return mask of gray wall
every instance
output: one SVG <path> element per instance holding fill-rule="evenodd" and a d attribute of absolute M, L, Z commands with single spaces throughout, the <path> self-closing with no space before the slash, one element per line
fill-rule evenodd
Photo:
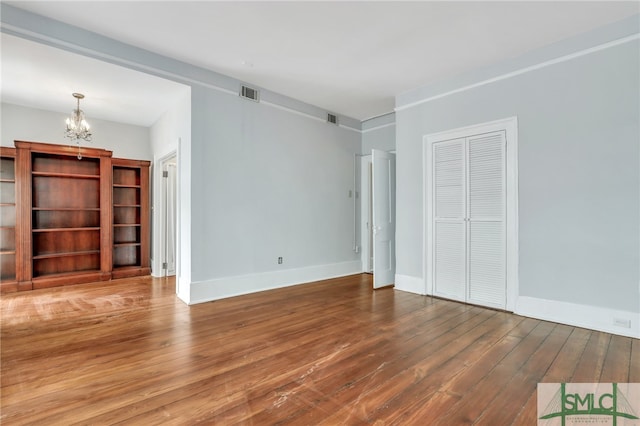
<path fill-rule="evenodd" d="M 65 124 L 65 119 L 69 116 L 61 113 L 25 107 L 11 104 L 3 103 L 1 113 L 1 138 L 0 145 L 14 147 L 14 140 L 18 140 L 66 145 L 77 145 L 64 136 Z M 91 119 L 88 115 L 87 119 L 94 135 L 91 142 L 82 141 L 82 147 L 101 148 L 113 151 L 114 157 L 148 160 L 152 159 L 149 128 L 101 120 Z"/>
<path fill-rule="evenodd" d="M 192 92 L 192 226 L 194 230 L 192 257 L 193 281 L 205 281 L 209 279 L 356 260 L 357 256 L 352 249 L 353 227 L 353 201 L 348 195 L 354 184 L 353 157 L 360 149 L 360 134 L 354 131 L 205 88 L 194 88 Z M 282 265 L 276 264 L 279 256 L 285 258 Z"/>
<path fill-rule="evenodd" d="M 396 149 L 396 142 L 395 113 L 391 113 L 363 122 L 362 125 L 362 149 L 361 153 L 364 155 L 370 155 L 372 149 L 377 149 L 387 151 L 391 151 Z"/>
<path fill-rule="evenodd" d="M 432 100 L 412 107 L 401 108 L 420 96 L 400 98 L 397 113 L 397 273 L 417 277 L 423 276 L 423 188 L 422 137 L 427 134 L 513 116 L 519 117 L 519 295 L 636 312 L 640 311 L 639 276 L 640 242 L 640 178 L 638 161 L 640 157 L 639 57 L 640 45 L 634 40 L 502 80 Z M 608 42 L 605 30 L 566 42 L 564 47 L 589 41 Z M 637 34 L 637 18 L 622 24 Z M 531 56 L 540 62 L 544 52 L 536 52 Z M 552 46 L 549 51 L 558 51 L 559 46 Z M 618 37 L 619 29 L 610 32 Z"/>

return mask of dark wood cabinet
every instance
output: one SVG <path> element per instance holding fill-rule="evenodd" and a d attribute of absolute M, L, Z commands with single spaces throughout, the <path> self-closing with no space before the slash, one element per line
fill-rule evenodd
<path fill-rule="evenodd" d="M 15 149 L 6 147 L 0 147 L 0 275 L 1 291 L 14 291 L 17 289 L 16 272 L 16 191 L 15 184 L 16 180 L 15 169 Z"/>
<path fill-rule="evenodd" d="M 147 186 L 142 183 L 149 181 L 149 162 L 123 159 L 112 159 L 113 171 L 112 179 L 113 191 L 113 277 L 117 278 L 135 275 L 146 275 L 150 273 L 149 246 L 149 192 Z"/>
<path fill-rule="evenodd" d="M 0 228 L 2 271 L 2 291 L 24 290 L 87 282 L 94 282 L 135 275 L 146 275 L 150 273 L 149 246 L 149 161 L 114 159 L 110 150 L 82 148 L 82 159 L 78 160 L 76 147 L 17 141 L 15 151 L 3 150 L 0 183 L 2 190 L 0 204 L 2 224 Z"/>

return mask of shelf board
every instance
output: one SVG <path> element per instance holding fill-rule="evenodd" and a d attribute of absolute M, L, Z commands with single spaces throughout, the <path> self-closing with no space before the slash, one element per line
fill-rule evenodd
<path fill-rule="evenodd" d="M 46 207 L 33 207 L 32 210 L 35 211 L 100 211 L 100 208 L 98 207 L 87 208 L 59 207 L 50 208 Z"/>
<path fill-rule="evenodd" d="M 97 269 L 89 269 L 91 270 L 87 270 L 68 272 L 43 274 L 32 277 L 32 281 L 36 282 L 42 280 L 53 278 L 57 278 L 70 277 L 89 274 L 99 274 L 101 270 Z"/>
<path fill-rule="evenodd" d="M 15 229 L 15 226 L 0 226 L 0 230 L 10 229 L 9 230 Z"/>
<path fill-rule="evenodd" d="M 32 174 L 34 176 L 48 177 L 63 178 L 89 179 L 100 179 L 100 175 L 78 174 L 69 173 L 47 172 L 43 172 L 33 171 Z"/>
<path fill-rule="evenodd" d="M 88 250 L 84 251 L 70 252 L 52 253 L 40 255 L 34 255 L 33 258 L 35 260 L 55 258 L 66 257 L 86 255 L 100 254 L 100 250 Z"/>
<path fill-rule="evenodd" d="M 138 208 L 142 206 L 139 204 L 113 204 L 113 207 L 127 207 L 131 208 L 136 207 Z"/>
<path fill-rule="evenodd" d="M 137 188 L 137 189 L 141 188 L 141 185 L 122 184 L 115 184 L 114 182 L 113 187 L 116 188 Z"/>
<path fill-rule="evenodd" d="M 0 250 L 0 255 L 15 255 L 16 253 L 16 251 L 14 250 Z"/>
<path fill-rule="evenodd" d="M 137 242 L 133 242 L 129 243 L 114 243 L 114 248 L 123 247 L 137 246 L 141 246 L 141 243 Z"/>
<path fill-rule="evenodd" d="M 12 179 L 0 178 L 0 183 L 15 183 L 15 179 Z"/>
<path fill-rule="evenodd" d="M 17 204 L 13 203 L 0 203 L 0 206 L 14 206 Z"/>
<path fill-rule="evenodd" d="M 99 231 L 101 227 L 80 227 L 78 228 L 51 228 L 33 229 L 34 234 L 35 233 L 40 232 L 55 232 L 76 231 Z"/>
<path fill-rule="evenodd" d="M 114 227 L 139 227 L 142 225 L 138 223 L 132 223 L 130 224 L 113 224 Z"/>

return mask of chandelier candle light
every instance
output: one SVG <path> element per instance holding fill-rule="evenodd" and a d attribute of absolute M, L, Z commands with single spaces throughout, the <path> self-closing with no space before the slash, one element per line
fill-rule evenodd
<path fill-rule="evenodd" d="M 82 159 L 80 144 L 80 140 L 91 141 L 92 135 L 90 131 L 90 127 L 84 117 L 84 113 L 80 108 L 80 100 L 84 98 L 84 95 L 80 93 L 72 93 L 73 97 L 77 99 L 77 108 L 72 113 L 71 117 L 66 119 L 66 129 L 65 136 L 78 144 L 78 160 Z"/>

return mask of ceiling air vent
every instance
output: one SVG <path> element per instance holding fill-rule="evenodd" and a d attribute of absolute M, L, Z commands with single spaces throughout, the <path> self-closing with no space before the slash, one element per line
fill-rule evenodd
<path fill-rule="evenodd" d="M 241 85 L 241 91 L 240 96 L 254 101 L 259 102 L 259 91 L 256 89 L 248 87 L 243 85 L 242 87 Z"/>
<path fill-rule="evenodd" d="M 336 115 L 329 113 L 327 115 L 327 122 L 338 125 L 338 120 Z"/>

